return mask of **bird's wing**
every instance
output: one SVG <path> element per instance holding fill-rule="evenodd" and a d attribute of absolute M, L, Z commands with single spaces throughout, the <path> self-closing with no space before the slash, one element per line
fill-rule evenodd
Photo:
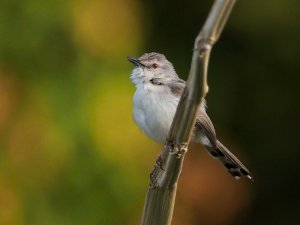
<path fill-rule="evenodd" d="M 205 134 L 205 135 L 209 140 L 212 146 L 215 147 L 217 146 L 217 139 L 215 130 L 213 125 L 210 119 L 206 113 L 201 107 L 198 112 L 197 118 L 196 120 L 195 127 L 196 131 L 198 128 L 200 132 Z"/>
<path fill-rule="evenodd" d="M 177 80 L 170 82 L 166 84 L 168 88 L 169 88 L 172 95 L 174 95 L 174 96 L 179 98 L 182 94 L 186 85 L 186 82 L 185 81 L 178 78 Z"/>
<path fill-rule="evenodd" d="M 213 146 L 216 147 L 216 144 L 217 140 L 215 130 L 213 125 L 210 119 L 206 113 L 205 110 L 205 100 L 203 100 L 199 108 L 199 109 L 196 120 L 195 127 L 196 131 L 198 128 L 200 132 L 205 134 Z M 173 81 L 167 84 L 167 86 L 170 90 L 173 95 L 179 98 L 181 96 L 186 85 L 185 81 L 178 78 L 175 82 Z"/>

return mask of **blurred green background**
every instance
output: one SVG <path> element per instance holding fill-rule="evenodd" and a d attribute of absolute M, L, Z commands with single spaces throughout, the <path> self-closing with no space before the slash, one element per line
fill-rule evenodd
<path fill-rule="evenodd" d="M 188 73 L 194 40 L 202 25 L 213 1 L 185 1 L 91 0 L 42 1 L 38 0 L 1 0 L 0 5 L 0 225 L 7 225 L 128 225 L 139 224 L 151 169 L 160 150 L 161 146 L 148 139 L 135 125 L 132 119 L 132 98 L 134 87 L 129 78 L 133 66 L 127 62 L 126 55 L 139 56 L 145 52 L 160 51 L 173 63 L 179 75 L 185 79 Z M 209 70 L 208 112 L 214 123 L 220 139 L 245 162 L 255 176 L 254 184 L 246 180 L 236 181 L 230 177 L 222 167 L 198 146 L 193 145 L 187 156 L 180 182 L 172 225 L 187 224 L 221 225 L 242 224 L 300 224 L 299 188 L 300 156 L 298 136 L 299 96 L 300 2 L 295 0 L 238 1 L 219 43 L 213 49 Z"/>

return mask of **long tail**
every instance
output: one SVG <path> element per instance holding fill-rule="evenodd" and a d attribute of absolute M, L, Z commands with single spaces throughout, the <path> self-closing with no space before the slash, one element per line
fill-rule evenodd
<path fill-rule="evenodd" d="M 253 177 L 249 170 L 238 160 L 236 156 L 227 149 L 221 142 L 218 141 L 216 142 L 217 148 L 205 146 L 210 154 L 215 158 L 219 160 L 228 171 L 234 178 L 238 179 L 243 176 L 245 176 L 249 178 L 249 179 L 253 181 Z"/>

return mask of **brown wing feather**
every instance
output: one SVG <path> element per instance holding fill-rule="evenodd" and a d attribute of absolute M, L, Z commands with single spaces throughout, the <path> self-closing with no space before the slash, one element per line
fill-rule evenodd
<path fill-rule="evenodd" d="M 186 82 L 178 78 L 178 80 L 174 81 L 171 82 L 166 84 L 169 88 L 171 92 L 171 94 L 172 94 L 177 97 L 181 97 L 182 94 L 186 85 Z"/>
<path fill-rule="evenodd" d="M 200 134 L 204 134 L 209 140 L 212 146 L 215 147 L 217 146 L 217 139 L 215 130 L 213 125 L 210 119 L 202 107 L 200 107 L 197 118 L 195 126 L 196 130 L 196 132 L 200 132 Z"/>

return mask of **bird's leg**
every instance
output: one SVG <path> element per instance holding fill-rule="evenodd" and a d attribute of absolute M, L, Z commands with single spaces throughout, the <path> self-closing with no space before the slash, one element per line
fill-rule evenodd
<path fill-rule="evenodd" d="M 150 188 L 152 189 L 158 186 L 157 177 L 159 173 L 159 166 L 158 168 L 157 163 L 153 168 L 150 174 Z"/>
<path fill-rule="evenodd" d="M 165 170 L 163 166 L 164 166 L 166 161 L 167 153 L 166 149 L 168 149 L 168 142 L 166 142 L 166 143 L 163 150 L 160 153 L 157 158 L 156 163 L 152 170 L 150 174 L 150 187 L 153 188 L 157 187 L 157 176 L 159 175 L 160 171 L 164 171 Z"/>
<path fill-rule="evenodd" d="M 164 171 L 163 165 L 164 163 L 162 155 L 162 153 L 160 153 L 156 161 L 156 166 L 157 166 L 162 170 Z"/>

